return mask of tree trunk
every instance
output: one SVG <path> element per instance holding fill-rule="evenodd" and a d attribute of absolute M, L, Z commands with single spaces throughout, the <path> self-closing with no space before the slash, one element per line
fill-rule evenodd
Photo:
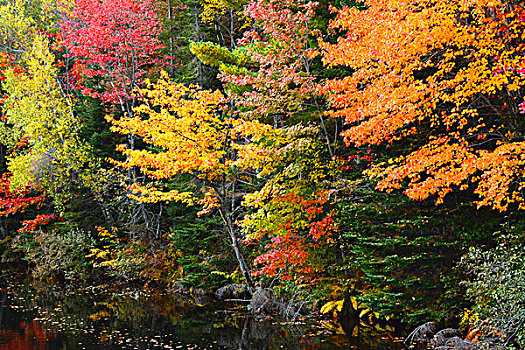
<path fill-rule="evenodd" d="M 252 280 L 250 270 L 245 260 L 242 252 L 238 242 L 238 236 L 233 226 L 232 220 L 227 217 L 222 209 L 219 211 L 225 225 L 232 241 L 232 246 L 234 250 L 240 268 L 249 290 L 252 295 L 256 289 Z"/>
<path fill-rule="evenodd" d="M 255 287 L 252 280 L 250 270 L 244 258 L 244 256 L 239 246 L 237 236 L 233 230 L 229 230 L 230 232 L 230 236 L 232 240 L 232 245 L 242 273 L 246 281 L 246 282 L 251 294 L 255 291 Z"/>

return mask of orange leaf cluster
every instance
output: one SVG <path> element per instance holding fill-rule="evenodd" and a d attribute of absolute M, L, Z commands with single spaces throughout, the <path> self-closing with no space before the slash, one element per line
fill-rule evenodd
<path fill-rule="evenodd" d="M 523 9 L 505 0 L 482 1 L 478 0 L 367 0 L 365 11 L 346 7 L 338 11 L 337 18 L 331 22 L 331 28 L 345 33 L 335 44 L 321 43 L 325 51 L 323 62 L 329 66 L 348 66 L 354 72 L 349 76 L 332 80 L 318 88 L 329 97 L 332 109 L 329 113 L 334 118 L 344 118 L 348 128 L 342 133 L 348 145 L 395 145 L 403 141 L 404 148 L 409 140 L 413 146 L 403 156 L 376 167 L 370 172 L 380 180 L 378 187 L 387 191 L 408 185 L 407 196 L 419 200 L 436 195 L 440 204 L 448 192 L 472 188 L 479 196 L 478 205 L 487 205 L 503 211 L 511 204 L 522 209 L 525 198 L 520 192 L 525 183 L 524 174 L 525 168 L 521 154 L 524 145 L 520 109 L 525 83 L 525 14 Z"/>
<path fill-rule="evenodd" d="M 42 226 L 47 225 L 56 220 L 63 221 L 59 215 L 49 214 L 50 215 L 38 214 L 35 219 L 22 221 L 22 227 L 16 232 L 21 233 L 33 233 L 38 230 Z"/>

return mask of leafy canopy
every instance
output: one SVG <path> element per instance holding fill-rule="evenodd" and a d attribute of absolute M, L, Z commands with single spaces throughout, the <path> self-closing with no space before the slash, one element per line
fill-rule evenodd
<path fill-rule="evenodd" d="M 114 124 L 112 131 L 124 134 L 131 133 L 142 138 L 145 143 L 150 145 L 152 149 L 133 150 L 123 145 L 118 148 L 127 156 L 125 161 L 116 163 L 126 168 L 137 167 L 151 178 L 160 180 L 173 178 L 179 175 L 189 175 L 199 180 L 205 188 L 203 196 L 197 199 L 198 194 L 190 191 L 181 192 L 177 190 L 160 191 L 150 187 L 134 185 L 133 190 L 141 195 L 136 199 L 143 202 L 149 202 L 177 200 L 193 204 L 195 200 L 203 205 L 203 210 L 208 211 L 219 204 L 217 195 L 219 187 L 237 177 L 239 172 L 249 169 L 263 169 L 271 166 L 271 162 L 267 162 L 269 152 L 255 143 L 271 133 L 271 128 L 256 121 L 248 121 L 231 117 L 227 111 L 222 112 L 218 110 L 225 97 L 218 91 L 200 90 L 171 82 L 166 73 L 162 73 L 162 79 L 155 83 L 146 80 L 147 88 L 138 90 L 143 104 L 134 109 L 135 117 L 117 119 L 107 117 Z"/>
<path fill-rule="evenodd" d="M 321 43 L 324 50 L 323 62 L 330 67 L 347 66 L 355 71 L 351 76 L 330 80 L 320 88 L 330 99 L 332 110 L 328 113 L 333 117 L 343 117 L 348 127 L 343 133 L 348 145 L 397 145 L 398 155 L 373 169 L 370 173 L 379 180 L 378 188 L 389 191 L 403 187 L 408 197 L 420 200 L 436 195 L 438 204 L 452 191 L 472 189 L 479 197 L 478 206 L 489 206 L 502 211 L 512 208 L 525 209 L 524 185 L 525 156 L 524 129 L 520 107 L 525 80 L 523 35 L 525 27 L 523 7 L 501 0 L 424 0 L 420 1 L 394 0 L 368 0 L 364 11 L 345 7 L 338 11 L 330 27 L 346 33 L 334 43 Z"/>
<path fill-rule="evenodd" d="M 74 114 L 72 109 L 73 101 L 64 94 L 58 79 L 58 70 L 55 65 L 55 57 L 49 50 L 48 40 L 40 36 L 36 36 L 31 49 L 24 56 L 25 71 L 21 72 L 19 68 L 14 67 L 5 71 L 4 87 L 7 95 L 3 107 L 4 119 L 0 127 L 0 135 L 3 144 L 13 150 L 8 160 L 8 169 L 13 175 L 11 182 L 13 187 L 22 187 L 38 183 L 46 187 L 53 196 L 64 199 L 71 195 L 64 186 L 75 178 L 85 182 L 90 181 L 91 150 L 79 136 L 81 122 Z"/>

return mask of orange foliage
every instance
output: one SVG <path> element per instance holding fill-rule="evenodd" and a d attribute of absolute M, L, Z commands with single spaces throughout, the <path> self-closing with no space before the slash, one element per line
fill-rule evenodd
<path fill-rule="evenodd" d="M 450 191 L 473 189 L 479 197 L 478 206 L 486 205 L 502 211 L 512 208 L 525 209 L 523 190 L 525 165 L 522 116 L 525 79 L 525 14 L 524 9 L 504 0 L 367 0 L 365 11 L 346 7 L 338 11 L 337 18 L 331 22 L 331 28 L 346 32 L 335 44 L 321 43 L 325 51 L 323 61 L 328 66 L 348 66 L 354 72 L 349 76 L 329 81 L 319 89 L 328 96 L 332 109 L 329 113 L 332 117 L 343 117 L 348 127 L 343 133 L 347 144 L 364 145 L 397 144 L 401 142 L 412 142 L 412 149 L 401 156 L 373 168 L 370 173 L 379 180 L 378 188 L 388 191 L 407 186 L 406 194 L 417 201 L 435 195 L 439 204 Z"/>
<path fill-rule="evenodd" d="M 14 68 L 16 74 L 22 74 L 25 72 L 23 68 L 15 65 L 15 60 L 13 56 L 8 54 L 8 53 L 0 51 L 0 82 L 4 81 L 6 78 L 4 73 L 9 69 Z"/>

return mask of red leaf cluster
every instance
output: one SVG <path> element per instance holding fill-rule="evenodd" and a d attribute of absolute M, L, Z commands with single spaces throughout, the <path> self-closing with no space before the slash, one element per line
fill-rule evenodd
<path fill-rule="evenodd" d="M 75 58 L 71 76 L 75 79 L 75 88 L 80 90 L 83 94 L 93 97 L 99 98 L 108 103 L 120 103 L 132 98 L 132 90 L 140 85 L 149 66 L 157 61 L 157 53 L 162 46 L 158 38 L 161 31 L 161 23 L 158 18 L 153 3 L 148 0 L 76 0 L 76 8 L 70 16 L 61 23 L 61 32 L 60 37 L 62 45 L 66 48 L 66 57 Z"/>

